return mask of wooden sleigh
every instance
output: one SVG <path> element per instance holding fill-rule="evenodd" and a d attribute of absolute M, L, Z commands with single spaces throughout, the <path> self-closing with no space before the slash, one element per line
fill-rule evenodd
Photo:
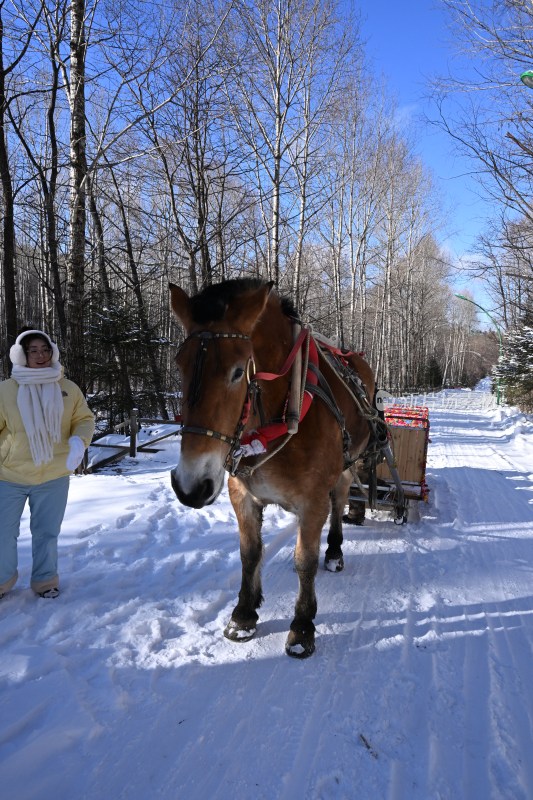
<path fill-rule="evenodd" d="M 409 501 L 428 501 L 429 489 L 426 482 L 426 467 L 430 425 L 428 408 L 424 406 L 405 406 L 393 405 L 384 409 L 384 419 L 388 432 L 388 441 L 380 447 L 381 459 L 375 459 L 380 463 L 371 463 L 367 470 L 363 470 L 366 480 L 356 479 L 350 488 L 349 503 L 363 503 L 373 510 L 383 508 L 392 510 L 396 524 L 407 522 Z"/>

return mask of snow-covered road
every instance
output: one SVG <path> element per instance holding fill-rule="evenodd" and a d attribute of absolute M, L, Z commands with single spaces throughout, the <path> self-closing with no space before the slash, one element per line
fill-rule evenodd
<path fill-rule="evenodd" d="M 19 800 L 235 800 L 532 800 L 533 788 L 533 420 L 512 409 L 491 407 L 478 392 L 446 392 L 431 401 L 431 439 L 428 457 L 429 503 L 414 506 L 409 524 L 398 527 L 381 512 L 359 527 L 345 526 L 345 572 L 336 574 L 320 571 L 318 579 L 317 651 L 303 663 L 286 657 L 284 643 L 293 608 L 297 579 L 292 566 L 295 526 L 292 517 L 274 506 L 265 513 L 264 603 L 255 640 L 235 645 L 221 635 L 234 604 L 241 579 L 236 527 L 226 491 L 214 505 L 200 511 L 180 507 L 170 487 L 168 469 L 179 457 L 179 440 L 166 440 L 157 454 L 142 454 L 95 475 L 74 478 L 60 546 L 62 594 L 56 601 L 37 600 L 29 593 L 30 539 L 25 516 L 19 548 L 21 577 L 16 589 L 0 602 L 0 784 L 3 796 Z"/>

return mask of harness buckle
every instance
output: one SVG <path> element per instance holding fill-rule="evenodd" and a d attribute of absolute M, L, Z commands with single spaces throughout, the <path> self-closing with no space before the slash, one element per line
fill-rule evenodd
<path fill-rule="evenodd" d="M 227 455 L 224 467 L 232 477 L 236 475 L 241 460 L 244 454 L 242 447 L 238 446 L 237 447 L 231 448 Z"/>

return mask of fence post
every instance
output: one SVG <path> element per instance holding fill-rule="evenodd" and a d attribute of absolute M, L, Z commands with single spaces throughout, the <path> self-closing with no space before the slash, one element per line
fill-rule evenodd
<path fill-rule="evenodd" d="M 88 453 L 88 448 L 86 448 L 84 452 L 84 454 L 81 463 L 76 470 L 76 473 L 83 474 L 87 474 L 88 468 L 88 462 L 89 458 Z"/>
<path fill-rule="evenodd" d="M 131 412 L 130 419 L 130 457 L 136 457 L 137 445 L 138 419 L 138 409 L 133 408 Z"/>

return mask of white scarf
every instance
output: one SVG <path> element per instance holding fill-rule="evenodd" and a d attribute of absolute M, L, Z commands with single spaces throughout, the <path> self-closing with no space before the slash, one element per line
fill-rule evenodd
<path fill-rule="evenodd" d="M 12 372 L 12 376 L 19 385 L 17 397 L 17 403 L 28 438 L 32 457 L 36 466 L 50 462 L 53 457 L 53 445 L 61 440 L 61 421 L 64 409 L 63 397 L 59 383 L 62 373 L 62 367 L 58 362 L 49 367 L 41 368 L 31 368 L 14 364 Z"/>

